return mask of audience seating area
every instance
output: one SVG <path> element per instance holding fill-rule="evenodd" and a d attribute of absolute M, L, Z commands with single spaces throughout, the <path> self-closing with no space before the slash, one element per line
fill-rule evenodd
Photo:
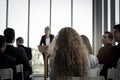
<path fill-rule="evenodd" d="M 89 72 L 89 77 L 86 78 L 86 80 L 105 80 L 105 78 L 104 77 L 99 75 L 100 69 L 101 68 L 98 68 L 94 69 L 90 69 Z M 0 69 L 0 80 L 3 80 L 8 79 L 13 80 L 13 72 L 12 68 L 3 68 L 5 69 Z M 110 79 L 115 80 L 114 78 L 116 77 L 113 77 L 117 74 L 120 74 L 120 71 L 116 70 L 118 69 L 111 68 L 109 69 L 108 70 L 107 80 L 112 80 Z M 42 74 L 32 74 L 31 78 L 32 76 L 32 80 L 44 80 L 44 75 Z M 24 76 L 23 71 L 23 66 L 21 63 L 20 65 L 16 65 L 16 70 L 18 74 L 20 71 L 22 76 L 21 80 L 24 80 L 24 78 L 23 74 Z M 80 78 L 81 77 L 72 77 L 72 80 L 80 80 Z M 50 80 L 48 77 L 47 80 Z M 82 77 L 81 79 L 82 80 Z"/>

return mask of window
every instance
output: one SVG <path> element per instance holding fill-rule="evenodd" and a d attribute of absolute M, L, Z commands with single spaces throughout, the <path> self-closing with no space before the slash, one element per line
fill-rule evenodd
<path fill-rule="evenodd" d="M 40 41 L 42 35 L 44 35 L 44 28 L 47 26 L 49 26 L 49 12 L 50 14 L 49 9 L 50 11 L 49 6 L 50 2 L 49 1 L 51 0 L 29 0 L 31 1 L 30 4 L 31 2 L 30 7 L 30 40 L 29 44 L 30 42 L 30 47 L 34 48 L 33 49 L 33 60 L 32 58 L 33 66 L 33 72 L 35 73 L 39 73 L 43 74 L 44 72 L 44 66 L 43 57 L 39 51 L 38 50 L 37 46 L 39 45 Z"/>
<path fill-rule="evenodd" d="M 0 35 L 3 35 L 3 32 L 6 27 L 6 0 L 0 0 L 0 16 L 1 14 L 0 19 Z"/>
<path fill-rule="evenodd" d="M 71 27 L 71 0 L 52 0 L 52 12 L 51 19 L 51 23 L 52 27 L 51 25 L 52 31 L 52 33 L 55 35 L 57 35 L 58 31 L 63 27 L 69 27 L 67 26 Z"/>
<path fill-rule="evenodd" d="M 115 0 L 115 24 L 119 24 L 119 0 Z"/>
<path fill-rule="evenodd" d="M 28 14 L 28 0 L 9 0 L 9 8 L 8 12 L 9 10 L 8 14 L 9 12 L 8 17 L 8 27 L 14 28 L 16 36 L 15 35 L 16 38 L 21 36 L 22 37 L 24 38 L 24 44 L 27 45 L 27 33 L 28 21 L 27 23 L 28 19 L 28 16 L 27 18 Z M 15 42 L 14 45 L 16 45 Z"/>
<path fill-rule="evenodd" d="M 92 0 L 73 0 L 73 28 L 81 35 L 86 35 L 89 39 L 92 45 L 92 19 L 93 21 L 92 16 L 92 11 L 93 13 L 92 8 Z"/>

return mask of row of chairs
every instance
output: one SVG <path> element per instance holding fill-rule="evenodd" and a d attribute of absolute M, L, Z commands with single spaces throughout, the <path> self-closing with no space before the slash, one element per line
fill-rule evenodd
<path fill-rule="evenodd" d="M 93 77 L 88 77 L 84 78 L 76 77 L 72 77 L 72 80 L 104 80 L 106 79 L 102 76 L 95 76 Z"/>
<path fill-rule="evenodd" d="M 0 76 L 1 80 L 4 79 L 9 79 L 13 80 L 13 70 L 11 68 L 7 68 L 5 69 L 0 69 Z M 99 76 L 99 70 L 100 72 L 99 68 L 95 68 L 97 69 L 91 69 L 89 72 L 89 76 L 90 74 L 89 79 L 86 80 L 93 80 L 91 79 L 96 80 L 104 80 L 103 77 Z M 21 72 L 22 78 L 21 80 L 24 80 L 23 67 L 23 65 L 21 64 L 19 65 L 17 65 L 16 68 L 17 73 Z M 77 78 L 73 77 L 74 79 L 72 80 L 77 80 Z M 113 70 L 112 69 L 112 71 L 113 71 Z"/>
<path fill-rule="evenodd" d="M 119 69 L 111 68 L 109 70 L 108 68 L 107 80 L 120 80 L 120 70 Z"/>
<path fill-rule="evenodd" d="M 104 80 L 106 79 L 102 76 L 97 76 L 95 77 L 87 77 L 84 79 L 80 77 L 72 77 L 72 80 Z M 39 78 L 38 76 L 36 79 L 32 79 L 35 80 L 44 80 L 44 77 Z M 47 80 L 50 80 L 50 78 L 47 78 Z M 71 79 L 70 78 L 70 80 L 71 80 Z"/>
<path fill-rule="evenodd" d="M 5 69 L 0 69 L 0 80 L 4 80 L 8 79 L 13 80 L 13 72 L 12 68 L 3 68 Z M 23 65 L 21 63 L 20 65 L 16 65 L 16 69 L 17 73 L 21 73 L 22 79 L 20 80 L 24 80 L 23 69 Z"/>
<path fill-rule="evenodd" d="M 6 68 L 4 69 L 0 69 L 0 76 L 1 80 L 8 79 L 14 80 L 13 79 L 13 70 L 10 68 Z M 96 76 L 92 77 L 87 77 L 86 80 L 104 80 L 104 77 L 102 76 Z M 22 74 L 22 80 L 24 80 L 23 75 L 23 66 L 21 65 L 17 65 L 16 68 L 17 68 L 17 72 L 21 72 Z M 80 80 L 80 77 L 72 77 L 72 80 Z M 82 79 L 81 78 L 81 80 L 82 80 Z"/>

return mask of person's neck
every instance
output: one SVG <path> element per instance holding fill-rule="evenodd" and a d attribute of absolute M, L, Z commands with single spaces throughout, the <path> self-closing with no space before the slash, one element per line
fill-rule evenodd
<path fill-rule="evenodd" d="M 49 35 L 46 35 L 46 38 L 49 38 Z"/>
<path fill-rule="evenodd" d="M 104 44 L 104 46 L 106 46 L 111 44 L 113 43 L 108 43 Z"/>

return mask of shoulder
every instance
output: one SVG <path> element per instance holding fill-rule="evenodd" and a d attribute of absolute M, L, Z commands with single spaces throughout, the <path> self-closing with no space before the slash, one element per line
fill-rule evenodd
<path fill-rule="evenodd" d="M 14 57 L 7 55 L 3 54 L 2 58 L 4 59 L 2 60 L 9 64 L 16 64 L 16 59 Z"/>
<path fill-rule="evenodd" d="M 33 50 L 29 47 L 25 47 L 25 50 L 27 51 L 31 51 Z"/>
<path fill-rule="evenodd" d="M 14 57 L 6 55 L 6 58 L 9 60 L 7 61 L 14 63 L 12 64 L 16 63 L 16 59 Z"/>
<path fill-rule="evenodd" d="M 42 38 L 46 37 L 46 35 L 42 35 Z"/>
<path fill-rule="evenodd" d="M 16 49 L 19 51 L 24 51 L 24 48 L 22 47 L 17 47 Z"/>
<path fill-rule="evenodd" d="M 52 37 L 54 37 L 54 35 L 52 34 L 49 35 Z"/>
<path fill-rule="evenodd" d="M 92 68 L 96 68 L 97 67 L 99 63 L 98 58 L 94 55 L 90 54 L 89 57 L 90 67 Z"/>
<path fill-rule="evenodd" d="M 93 61 L 97 62 L 98 60 L 97 56 L 91 54 L 90 56 L 89 54 L 89 58 L 92 62 Z"/>
<path fill-rule="evenodd" d="M 24 48 L 22 47 L 17 47 L 16 50 L 19 54 L 20 55 L 22 56 L 23 55 L 26 53 Z"/>

